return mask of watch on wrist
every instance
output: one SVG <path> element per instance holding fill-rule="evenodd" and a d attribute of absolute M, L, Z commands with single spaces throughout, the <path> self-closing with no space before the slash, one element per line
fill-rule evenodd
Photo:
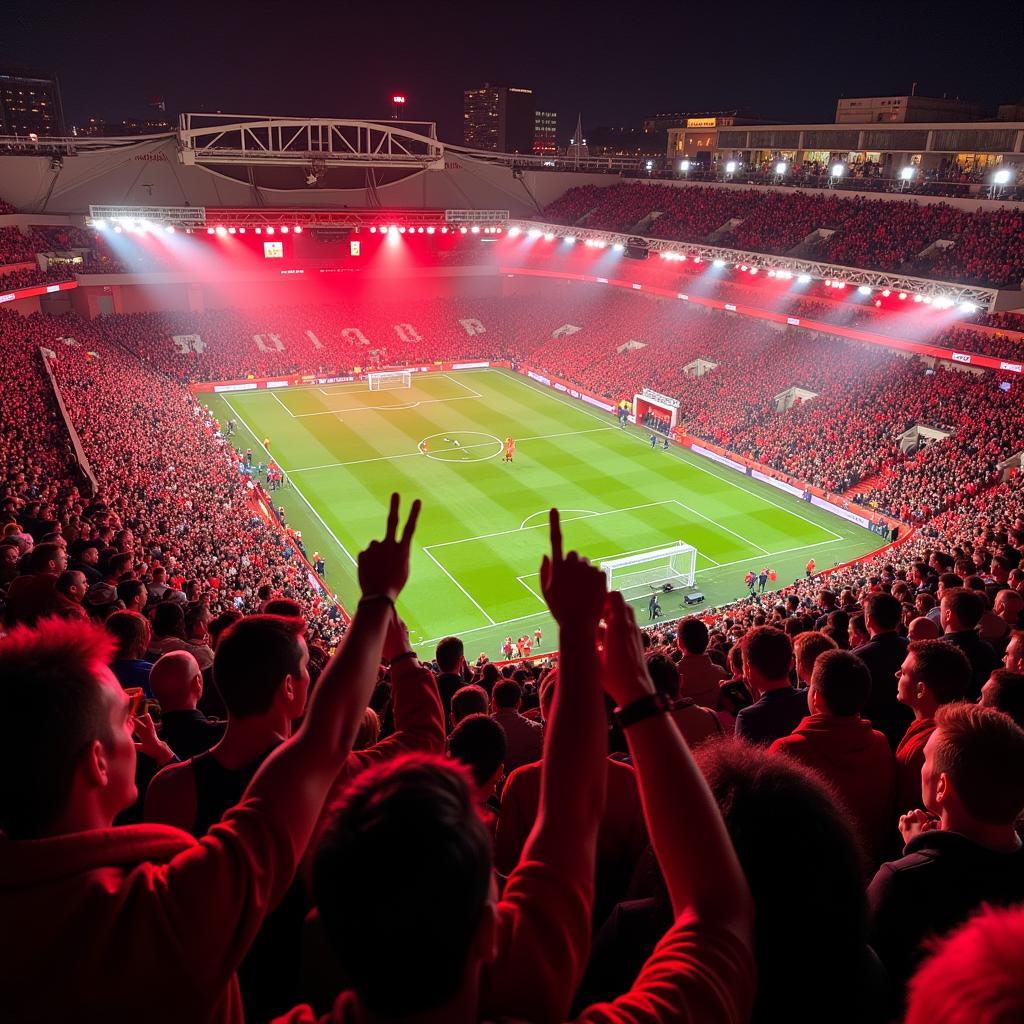
<path fill-rule="evenodd" d="M 670 711 L 672 706 L 672 701 L 664 693 L 655 692 L 643 696 L 622 707 L 616 707 L 613 713 L 619 726 L 624 729 L 648 718 Z"/>
<path fill-rule="evenodd" d="M 402 660 L 418 657 L 416 652 L 412 650 L 406 650 L 391 658 L 388 664 L 390 668 Z"/>

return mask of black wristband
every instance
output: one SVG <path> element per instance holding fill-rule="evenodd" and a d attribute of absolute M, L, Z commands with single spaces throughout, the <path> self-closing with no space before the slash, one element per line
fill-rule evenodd
<path fill-rule="evenodd" d="M 388 661 L 389 667 L 393 667 L 397 663 L 405 659 L 418 657 L 416 652 L 412 650 L 407 650 L 400 653 Z"/>
<path fill-rule="evenodd" d="M 379 593 L 378 594 L 366 595 L 361 596 L 358 602 L 358 606 L 376 601 L 386 601 L 393 609 L 395 606 L 395 600 L 388 595 L 389 594 Z"/>
<path fill-rule="evenodd" d="M 636 699 L 624 707 L 617 707 L 613 713 L 616 720 L 621 728 L 625 729 L 646 719 L 671 710 L 672 702 L 664 693 L 655 692 Z"/>

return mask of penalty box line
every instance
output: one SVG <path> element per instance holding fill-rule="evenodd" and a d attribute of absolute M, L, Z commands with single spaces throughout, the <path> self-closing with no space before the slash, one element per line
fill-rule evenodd
<path fill-rule="evenodd" d="M 798 512 L 780 504 L 766 496 L 741 485 L 731 478 L 718 474 L 700 463 L 704 460 L 690 452 L 683 446 L 678 445 L 669 449 L 670 454 L 686 465 L 719 481 L 755 497 L 763 502 L 804 521 L 838 540 L 845 539 L 827 527 L 810 519 Z M 511 374 L 511 378 L 532 392 L 539 394 L 544 394 L 581 413 L 605 423 L 606 417 L 583 407 L 573 400 L 540 385 L 518 374 Z M 631 429 L 623 432 L 634 440 L 647 446 L 647 440 Z M 689 458 L 684 457 L 684 450 L 689 454 Z"/>
<path fill-rule="evenodd" d="M 452 631 L 460 637 L 465 637 L 494 628 L 500 628 L 519 622 L 536 618 L 538 611 L 496 622 L 488 626 L 477 627 L 466 630 L 458 630 Z M 781 550 L 770 553 L 772 557 L 815 549 L 833 544 L 845 539 L 840 537 L 833 539 Z M 750 559 L 740 559 L 730 563 L 722 563 L 709 569 L 695 570 L 699 574 L 746 563 Z M 412 646 L 417 647 L 435 644 L 444 637 L 437 637 L 413 642 Z M 534 593 L 533 589 L 527 586 L 528 591 Z"/>

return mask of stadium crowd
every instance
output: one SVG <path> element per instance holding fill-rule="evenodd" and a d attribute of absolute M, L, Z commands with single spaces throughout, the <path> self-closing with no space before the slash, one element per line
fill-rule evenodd
<path fill-rule="evenodd" d="M 99 318 L 0 315 L 0 577 L 5 633 L 0 639 L 0 718 L 13 725 L 0 751 L 1 1001 L 11 1019 L 374 1021 L 576 1020 L 619 1024 L 670 1021 L 1002 1022 L 1019 1018 L 1024 851 L 1015 827 L 1024 805 L 1024 487 L 1019 475 L 997 484 L 994 465 L 1024 445 L 1024 416 L 994 375 L 936 371 L 882 350 L 615 294 L 550 296 Z M 261 475 L 181 380 L 466 357 L 513 358 L 619 398 L 647 385 L 680 397 L 690 431 L 831 487 L 881 472 L 881 485 L 861 496 L 922 524 L 911 538 L 860 563 L 798 581 L 711 615 L 642 631 L 602 574 L 563 549 L 555 515 L 540 587 L 559 629 L 557 657 L 518 664 L 468 663 L 464 642 L 450 636 L 421 664 L 394 605 L 406 582 L 419 505 L 401 517 L 396 495 L 383 533 L 357 559 L 361 598 L 347 627 L 305 560 L 297 533 L 259 513 Z M 951 436 L 904 457 L 894 440 L 915 423 L 948 429 Z M 97 487 L 81 473 L 45 370 L 43 350 Z M 797 384 L 817 397 L 778 413 L 775 396 Z M 683 371 L 696 358 L 718 362 L 701 377 Z"/>
<path fill-rule="evenodd" d="M 912 200 L 900 201 L 751 189 L 695 186 L 679 187 L 626 183 L 605 187 L 583 186 L 569 190 L 542 211 L 543 220 L 688 242 L 713 242 L 750 251 L 788 253 L 819 229 L 828 233 L 817 255 L 832 263 L 889 271 L 901 270 L 944 280 L 998 287 L 1019 288 L 1024 275 L 1024 214 L 1014 208 L 968 212 L 943 203 L 922 204 Z M 934 245 L 939 242 L 952 243 L 946 247 Z"/>
<path fill-rule="evenodd" d="M 868 480 L 871 486 L 855 500 L 917 523 L 994 483 L 1001 463 L 1024 446 L 1024 427 L 1013 375 L 935 370 L 879 346 L 850 343 L 829 336 L 659 301 L 639 302 L 626 293 L 576 288 L 551 296 L 456 299 L 215 310 L 199 314 L 151 313 L 105 317 L 87 324 L 74 317 L 37 322 L 42 333 L 93 336 L 115 353 L 137 355 L 146 368 L 181 381 L 317 372 L 328 377 L 379 366 L 421 364 L 464 358 L 505 359 L 566 379 L 616 401 L 631 397 L 645 386 L 681 400 L 683 430 L 827 490 L 840 493 Z M 933 444 L 928 436 L 901 444 L 901 437 L 917 426 L 948 434 Z M 714 366 L 702 375 L 692 371 L 698 359 Z"/>

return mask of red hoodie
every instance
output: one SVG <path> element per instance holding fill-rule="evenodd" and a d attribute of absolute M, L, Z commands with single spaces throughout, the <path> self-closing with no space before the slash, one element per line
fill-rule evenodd
<path fill-rule="evenodd" d="M 243 1016 L 235 969 L 252 942 L 268 909 L 279 901 L 295 872 L 296 853 L 285 823 L 260 801 L 251 798 L 227 812 L 201 841 L 163 824 L 116 827 L 36 840 L 0 840 L 0 1005 L 3 1018 L 21 1022 L 67 1020 L 174 1022 L 242 1022 Z"/>
<path fill-rule="evenodd" d="M 896 828 L 895 807 L 895 777 L 893 757 L 884 734 L 873 729 L 870 721 L 854 716 L 850 717 L 815 714 L 804 718 L 790 735 L 776 740 L 768 750 L 772 753 L 785 753 L 818 772 L 835 788 L 850 813 L 851 821 L 869 857 L 875 858 L 882 853 Z"/>

